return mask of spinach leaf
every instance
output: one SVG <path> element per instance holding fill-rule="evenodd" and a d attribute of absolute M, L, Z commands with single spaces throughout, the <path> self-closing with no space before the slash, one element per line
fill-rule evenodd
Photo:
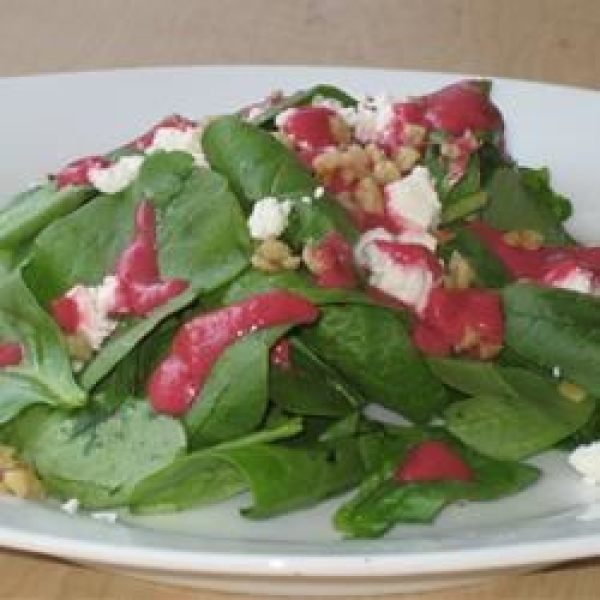
<path fill-rule="evenodd" d="M 21 193 L 10 199 L 5 207 L 0 213 L 0 249 L 15 249 L 32 239 L 36 234 L 53 221 L 71 212 L 95 195 L 94 191 L 87 187 L 68 187 L 58 191 L 53 183 L 47 183 Z"/>
<path fill-rule="evenodd" d="M 226 116 L 214 120 L 205 129 L 202 139 L 203 150 L 211 167 L 226 177 L 237 196 L 246 202 L 246 208 L 250 208 L 252 203 L 267 196 L 277 196 L 297 192 L 301 192 L 311 195 L 318 186 L 315 180 L 294 153 L 289 150 L 269 133 L 236 117 Z"/>
<path fill-rule="evenodd" d="M 522 177 L 523 184 L 530 193 L 534 194 L 549 206 L 557 219 L 562 222 L 567 220 L 573 214 L 573 208 L 571 202 L 565 197 L 559 194 L 552 189 L 550 183 L 550 173 L 548 168 L 542 168 L 536 169 L 524 167 L 519 167 L 519 171 Z"/>
<path fill-rule="evenodd" d="M 158 152 L 145 159 L 138 178 L 129 188 L 117 194 L 99 197 L 70 215 L 50 225 L 36 240 L 32 257 L 26 271 L 26 280 L 44 305 L 77 284 L 96 285 L 114 268 L 116 258 L 132 239 L 135 209 L 141 200 L 151 200 L 157 209 L 157 233 L 161 273 L 165 278 L 180 277 L 190 281 L 192 287 L 200 293 L 215 289 L 233 278 L 247 265 L 251 246 L 245 221 L 235 197 L 228 191 L 226 183 L 221 177 L 205 169 L 194 168 L 189 155 L 179 152 Z"/>
<path fill-rule="evenodd" d="M 549 369 L 558 366 L 565 378 L 570 379 L 587 389 L 593 395 L 600 396 L 600 298 L 567 290 L 542 287 L 524 283 L 516 283 L 505 288 L 502 292 L 506 324 L 505 337 L 506 345 L 527 359 Z"/>
<path fill-rule="evenodd" d="M 320 240 L 327 231 L 338 231 L 352 242 L 359 235 L 342 207 L 326 195 L 318 199 L 313 195 L 319 185 L 297 156 L 269 133 L 238 118 L 227 116 L 214 120 L 207 126 L 202 139 L 203 150 L 212 168 L 227 178 L 233 190 L 245 205 L 245 209 L 249 211 L 253 203 L 268 196 L 289 198 L 294 205 L 285 237 L 295 246 L 310 240 Z"/>
<path fill-rule="evenodd" d="M 209 448 L 198 450 L 187 455 L 177 457 L 173 462 L 139 482 L 133 491 L 130 501 L 132 512 L 139 514 L 179 511 L 190 507 L 211 504 L 228 498 L 248 488 L 248 483 L 238 469 L 218 453 L 233 448 L 246 448 L 256 444 L 264 444 L 294 436 L 302 430 L 302 423 L 298 418 L 286 420 L 271 428 L 267 428 L 244 437 Z"/>
<path fill-rule="evenodd" d="M 352 412 L 331 423 L 322 433 L 319 437 L 319 442 L 326 444 L 334 443 L 349 438 L 354 438 L 358 435 L 361 426 L 363 422 L 362 417 L 360 412 Z"/>
<path fill-rule="evenodd" d="M 199 395 L 184 418 L 191 445 L 195 447 L 209 446 L 215 443 L 233 439 L 249 433 L 259 425 L 265 416 L 268 399 L 268 374 L 270 346 L 286 331 L 286 327 L 275 327 L 244 336 L 225 350 L 213 367 Z"/>
<path fill-rule="evenodd" d="M 323 288 L 316 285 L 307 274 L 296 271 L 283 271 L 269 274 L 252 269 L 245 272 L 231 282 L 224 291 L 223 295 L 219 299 L 219 303 L 226 305 L 241 301 L 254 295 L 274 290 L 285 290 L 302 296 L 314 303 L 319 305 L 338 304 L 352 304 L 357 303 L 372 304 L 372 300 L 363 293 L 353 290 L 334 288 Z"/>
<path fill-rule="evenodd" d="M 327 498 L 337 495 L 350 489 L 359 483 L 363 474 L 355 440 L 345 440 L 332 448 L 288 448 L 281 446 L 257 445 L 245 448 L 228 449 L 224 456 L 241 471 L 248 482 L 253 499 L 253 505 L 241 511 L 243 515 L 252 518 L 266 518 L 313 505 Z"/>
<path fill-rule="evenodd" d="M 130 352 L 162 322 L 168 317 L 178 312 L 193 302 L 197 296 L 195 290 L 189 289 L 164 305 L 159 307 L 148 317 L 128 323 L 125 327 L 119 328 L 106 342 L 99 353 L 94 356 L 86 366 L 80 378 L 81 385 L 86 389 L 91 390 Z"/>
<path fill-rule="evenodd" d="M 543 235 L 545 240 L 549 244 L 563 245 L 572 243 L 573 239 L 562 227 L 563 214 L 557 215 L 555 194 L 549 188 L 535 187 L 531 186 L 531 174 L 525 174 L 516 167 L 504 167 L 497 170 L 491 179 L 488 186 L 489 201 L 482 213 L 483 220 L 491 226 L 501 230 L 519 230 L 528 229 L 537 231 Z"/>
<path fill-rule="evenodd" d="M 86 400 L 86 395 L 76 384 L 72 377 L 71 366 L 59 331 L 53 322 L 37 303 L 35 299 L 23 282 L 18 270 L 0 281 L 0 342 L 13 342 L 21 344 L 23 351 L 23 359 L 21 364 L 0 369 L 0 424 L 8 421 L 26 407 L 36 403 L 43 403 L 66 408 L 72 408 L 82 405 Z"/>
<path fill-rule="evenodd" d="M 52 493 L 64 498 L 77 497 L 84 507 L 108 507 L 126 504 L 130 494 L 137 482 L 170 463 L 186 449 L 185 433 L 178 421 L 169 417 L 156 415 L 146 402 L 129 399 L 123 402 L 116 413 L 109 415 L 86 412 L 74 416 L 55 411 L 38 431 L 36 436 L 28 439 L 25 445 L 25 456 L 34 464 L 42 479 Z"/>
<path fill-rule="evenodd" d="M 207 292 L 222 286 L 243 270 L 248 263 L 251 247 L 247 227 L 236 199 L 228 190 L 224 179 L 208 170 L 194 168 L 189 155 L 178 152 L 158 152 L 145 159 L 138 178 L 129 188 L 118 194 L 100 197 L 45 229 L 35 242 L 33 255 L 25 271 L 27 281 L 44 305 L 77 284 L 96 285 L 113 269 L 117 258 L 132 238 L 135 208 L 142 199 L 152 200 L 157 210 L 157 233 L 161 274 L 166 278 L 177 277 L 190 281 L 191 291 L 174 299 L 145 319 L 124 321 L 119 331 L 100 351 L 82 376 L 84 386 L 91 389 L 144 337 L 162 320 L 192 302 L 197 294 Z"/>
<path fill-rule="evenodd" d="M 366 404 L 366 399 L 352 385 L 320 358 L 305 344 L 297 338 L 290 338 L 291 368 L 270 367 L 269 392 L 274 403 L 287 412 L 303 415 L 335 417 L 341 417 Z"/>
<path fill-rule="evenodd" d="M 452 403 L 445 412 L 448 430 L 467 445 L 488 456 L 501 459 L 518 460 L 550 448 L 582 427 L 589 419 L 595 407 L 594 401 L 589 397 L 578 402 L 571 401 L 560 394 L 556 380 L 520 368 L 500 367 L 487 363 L 448 359 L 435 359 L 430 361 L 434 373 L 447 384 L 473 397 Z"/>
<path fill-rule="evenodd" d="M 416 351 L 406 330 L 401 316 L 394 311 L 382 307 L 359 305 L 329 306 L 322 309 L 322 316 L 317 324 L 303 328 L 299 333 L 299 338 L 317 355 L 356 387 L 369 401 L 378 403 L 417 422 L 426 422 L 439 412 L 445 403 L 445 393 L 443 387 L 431 372 L 421 355 Z"/>
<path fill-rule="evenodd" d="M 537 479 L 540 472 L 533 467 L 514 462 L 494 460 L 451 442 L 450 443 L 474 472 L 474 480 L 469 482 L 449 481 L 401 483 L 393 478 L 396 467 L 410 447 L 405 434 L 400 445 L 405 447 L 395 456 L 387 455 L 378 469 L 372 472 L 361 485 L 357 494 L 338 509 L 334 518 L 335 527 L 350 538 L 368 538 L 379 537 L 395 525 L 401 523 L 431 523 L 446 505 L 459 500 L 492 500 L 519 492 Z"/>
<path fill-rule="evenodd" d="M 481 185 L 480 162 L 477 154 L 473 154 L 469 160 L 466 171 L 459 181 L 442 195 L 442 208 L 441 221 L 445 224 L 462 219 L 483 207 L 487 201 L 487 193 L 482 189 Z"/>
<path fill-rule="evenodd" d="M 299 91 L 285 98 L 250 121 L 255 125 L 271 129 L 274 125 L 274 121 L 278 114 L 290 108 L 311 104 L 315 100 L 322 99 L 338 101 L 344 107 L 356 106 L 356 100 L 339 88 L 326 84 L 319 84 L 308 89 Z"/>

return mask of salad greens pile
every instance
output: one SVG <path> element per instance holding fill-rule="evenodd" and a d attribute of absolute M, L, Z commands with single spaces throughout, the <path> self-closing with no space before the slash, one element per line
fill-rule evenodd
<path fill-rule="evenodd" d="M 57 178 L 15 196 L 0 214 L 0 343 L 19 344 L 21 357 L 0 366 L 0 443 L 14 448 L 35 471 L 50 495 L 60 499 L 77 498 L 83 508 L 124 507 L 136 515 L 180 510 L 215 503 L 247 491 L 252 497 L 242 515 L 257 520 L 296 510 L 353 490 L 333 515 L 334 526 L 345 537 L 379 537 L 399 523 L 431 523 L 444 507 L 456 501 L 488 501 L 517 493 L 538 480 L 539 470 L 522 461 L 546 450 L 591 441 L 600 435 L 596 398 L 600 397 L 600 298 L 593 294 L 546 285 L 511 271 L 510 261 L 471 226 L 474 220 L 495 232 L 534 231 L 548 248 L 563 251 L 593 271 L 592 260 L 563 227 L 571 212 L 570 202 L 551 188 L 548 171 L 519 166 L 506 154 L 500 133 L 481 131 L 459 174 L 447 156 L 451 133 L 433 127 L 419 147 L 420 163 L 430 171 L 441 205 L 438 259 L 446 266 L 458 255 L 469 265 L 472 289 L 491 291 L 502 305 L 503 344 L 493 356 L 472 356 L 456 347 L 440 356 L 425 351 L 414 339 L 415 311 L 374 295 L 356 265 L 357 285 L 321 285 L 309 268 L 265 272 L 252 265 L 256 246 L 246 221 L 256 202 L 271 196 L 292 204 L 282 240 L 296 257 L 335 231 L 351 249 L 363 233 L 354 216 L 297 153 L 274 134 L 285 110 L 331 102 L 344 109 L 357 107 L 357 100 L 333 86 L 320 85 L 249 112 L 215 118 L 205 127 L 200 144 L 208 165 L 200 167 L 189 152 L 159 150 L 145 156 L 137 177 L 121 191 L 101 194 L 88 180 L 59 186 Z M 100 346 L 82 352 L 53 316 L 53 303 L 78 286 L 99 286 L 135 238 L 140 203 L 150 203 L 156 221 L 155 244 L 162 281 L 186 281 L 185 290 L 143 314 L 125 313 Z M 315 308 L 318 318 L 301 321 L 259 321 L 222 348 L 186 410 L 173 414 L 157 410 L 149 400 L 149 381 L 177 345 L 178 333 L 204 316 L 277 293 L 292 294 Z M 431 472 L 430 464 L 418 478 L 401 475 L 418 448 L 441 448 L 468 470 L 468 478 Z M 404 418 L 404 426 L 369 418 L 366 406 L 375 403 Z M 134 143 L 106 156 L 144 155 Z M 198 341 L 196 360 L 204 360 L 211 342 Z M 275 360 L 283 339 L 285 360 Z"/>

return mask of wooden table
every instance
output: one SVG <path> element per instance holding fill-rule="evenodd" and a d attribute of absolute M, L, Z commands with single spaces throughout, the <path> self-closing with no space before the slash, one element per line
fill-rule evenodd
<path fill-rule="evenodd" d="M 89 3 L 72 0 L 0 0 L 0 76 L 129 66 L 212 63 L 335 64 L 466 72 L 558 82 L 600 89 L 600 2 L 596 0 L 431 0 L 424 2 L 404 0 L 223 0 L 214 3 L 204 0 L 98 0 Z M 234 596 L 161 586 L 69 565 L 58 561 L 0 550 L 0 598 L 36 600 L 180 599 L 223 600 Z M 588 600 L 600 598 L 600 561 L 588 561 L 539 574 L 492 583 L 474 589 L 402 596 L 407 600 L 426 597 L 430 600 Z"/>

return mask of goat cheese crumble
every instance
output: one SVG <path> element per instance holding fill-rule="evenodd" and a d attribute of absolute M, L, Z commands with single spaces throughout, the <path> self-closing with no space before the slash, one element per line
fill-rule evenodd
<path fill-rule="evenodd" d="M 207 164 L 206 159 L 201 149 L 200 139 L 202 134 L 202 128 L 192 128 L 183 130 L 172 127 L 161 127 L 155 133 L 151 144 L 144 150 L 148 155 L 158 151 L 181 151 L 186 152 L 192 155 L 197 166 L 204 166 Z"/>
<path fill-rule="evenodd" d="M 418 166 L 413 169 L 409 175 L 385 186 L 386 208 L 390 217 L 402 228 L 426 230 L 433 228 L 438 224 L 441 208 L 441 204 L 430 174 L 426 167 Z"/>
<path fill-rule="evenodd" d="M 292 202 L 288 200 L 281 201 L 274 197 L 266 197 L 256 202 L 253 207 L 252 212 L 248 219 L 248 225 L 251 237 L 258 240 L 265 240 L 269 238 L 277 238 L 284 232 L 288 225 L 288 221 L 292 206 Z"/>
<path fill-rule="evenodd" d="M 592 485 L 600 484 L 600 440 L 590 444 L 577 447 L 568 457 L 569 464 L 582 476 L 585 483 Z"/>
<path fill-rule="evenodd" d="M 394 116 L 394 102 L 391 96 L 384 94 L 380 94 L 375 96 L 365 96 L 361 98 L 355 107 L 338 109 L 339 114 L 354 131 L 354 136 L 359 142 L 364 143 L 376 142 L 388 128 Z"/>
<path fill-rule="evenodd" d="M 89 181 L 99 192 L 107 194 L 114 194 L 120 192 L 131 184 L 137 177 L 145 157 L 135 155 L 133 156 L 124 156 L 110 166 L 101 168 L 92 168 L 89 172 Z"/>
<path fill-rule="evenodd" d="M 597 288 L 595 284 L 593 272 L 574 265 L 569 271 L 561 276 L 556 276 L 551 272 L 546 278 L 547 282 L 554 287 L 586 294 L 593 294 L 597 293 Z"/>
<path fill-rule="evenodd" d="M 368 231 L 362 235 L 355 247 L 354 253 L 357 264 L 366 269 L 369 274 L 369 284 L 373 287 L 409 306 L 414 307 L 417 312 L 421 312 L 427 305 L 431 291 L 435 283 L 433 274 L 428 269 L 421 265 L 403 265 L 396 262 L 378 248 L 375 242 L 380 241 L 400 241 L 398 238 L 383 228 L 376 228 Z"/>
<path fill-rule="evenodd" d="M 101 347 L 102 343 L 114 330 L 117 326 L 117 321 L 109 318 L 109 313 L 116 307 L 118 287 L 118 279 L 111 275 L 105 277 L 101 285 L 97 286 L 89 286 L 77 285 L 65 295 L 76 302 L 79 318 L 77 331 L 87 342 L 92 349 L 97 350 Z"/>
<path fill-rule="evenodd" d="M 72 498 L 61 504 L 60 508 L 65 512 L 72 515 L 77 513 L 79 509 L 80 504 L 78 498 Z"/>

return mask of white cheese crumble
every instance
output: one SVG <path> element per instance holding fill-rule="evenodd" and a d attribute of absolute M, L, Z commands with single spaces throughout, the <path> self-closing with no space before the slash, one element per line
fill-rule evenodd
<path fill-rule="evenodd" d="M 107 167 L 91 168 L 88 175 L 91 184 L 99 191 L 106 194 L 114 194 L 119 192 L 128 187 L 137 176 L 145 157 L 135 155 L 133 156 L 123 156 L 115 163 Z"/>
<path fill-rule="evenodd" d="M 101 521 L 112 524 L 116 523 L 118 519 L 118 513 L 114 512 L 104 511 L 100 511 L 98 512 L 94 512 L 90 513 L 90 517 L 96 520 Z"/>
<path fill-rule="evenodd" d="M 115 276 L 110 275 L 105 277 L 101 285 L 97 286 L 89 286 L 78 285 L 71 289 L 66 295 L 76 302 L 80 320 L 78 324 L 77 333 L 82 335 L 92 349 L 98 350 L 105 338 L 109 336 L 117 326 L 117 321 L 109 318 L 109 313 L 114 309 L 117 299 L 118 281 Z"/>
<path fill-rule="evenodd" d="M 553 278 L 550 275 L 549 283 L 554 287 L 578 292 L 586 294 L 595 293 L 594 278 L 593 273 L 588 270 L 578 267 L 574 267 L 563 277 L 559 279 Z"/>
<path fill-rule="evenodd" d="M 203 131 L 200 127 L 183 130 L 171 127 L 160 127 L 155 133 L 152 142 L 145 151 L 148 155 L 161 150 L 169 152 L 174 151 L 181 151 L 186 152 L 192 155 L 197 166 L 204 166 L 207 164 L 206 159 L 201 149 L 200 139 Z"/>
<path fill-rule="evenodd" d="M 78 498 L 72 498 L 61 504 L 60 509 L 70 514 L 75 514 L 78 512 L 80 504 Z"/>
<path fill-rule="evenodd" d="M 590 444 L 577 447 L 568 457 L 569 464 L 582 476 L 585 483 L 592 485 L 600 484 L 600 440 Z"/>
<path fill-rule="evenodd" d="M 297 109 L 293 107 L 292 108 L 288 108 L 280 112 L 275 118 L 275 124 L 278 129 L 282 129 L 289 118 L 294 115 Z"/>
<path fill-rule="evenodd" d="M 374 96 L 365 96 L 360 99 L 355 107 L 341 108 L 336 109 L 338 113 L 354 130 L 354 136 L 359 142 L 364 143 L 376 142 L 389 127 L 394 115 L 394 101 L 388 94 L 381 94 Z"/>
<path fill-rule="evenodd" d="M 426 230 L 433 228 L 438 224 L 441 206 L 433 181 L 427 168 L 422 166 L 416 166 L 409 175 L 385 186 L 386 207 L 391 218 L 395 220 L 401 227 Z"/>
<path fill-rule="evenodd" d="M 379 227 L 379 228 L 370 229 L 361 235 L 354 249 L 354 255 L 356 263 L 360 266 L 366 269 L 370 268 L 371 262 L 375 259 L 372 255 L 372 251 L 375 247 L 373 243 L 378 240 L 387 241 L 395 241 L 395 236 L 384 228 Z"/>
<path fill-rule="evenodd" d="M 319 199 L 323 197 L 325 194 L 325 188 L 322 186 L 318 186 L 314 191 L 313 195 L 315 199 Z"/>
<path fill-rule="evenodd" d="M 252 106 L 248 111 L 244 117 L 245 121 L 252 121 L 257 118 L 261 116 L 266 109 L 264 106 L 255 105 L 257 106 Z"/>
<path fill-rule="evenodd" d="M 253 239 L 263 240 L 279 237 L 287 228 L 289 216 L 292 208 L 292 202 L 288 200 L 281 201 L 274 197 L 267 197 L 258 201 L 254 204 L 252 212 L 248 219 L 248 226 L 250 230 L 250 234 Z"/>
<path fill-rule="evenodd" d="M 356 263 L 369 271 L 369 284 L 374 287 L 408 305 L 414 307 L 417 312 L 421 312 L 427 305 L 430 293 L 435 283 L 433 274 L 426 268 L 420 265 L 403 265 L 396 262 L 378 248 L 375 242 L 379 240 L 386 241 L 397 241 L 394 235 L 382 228 L 376 228 L 368 231 L 362 235 L 354 250 Z"/>

